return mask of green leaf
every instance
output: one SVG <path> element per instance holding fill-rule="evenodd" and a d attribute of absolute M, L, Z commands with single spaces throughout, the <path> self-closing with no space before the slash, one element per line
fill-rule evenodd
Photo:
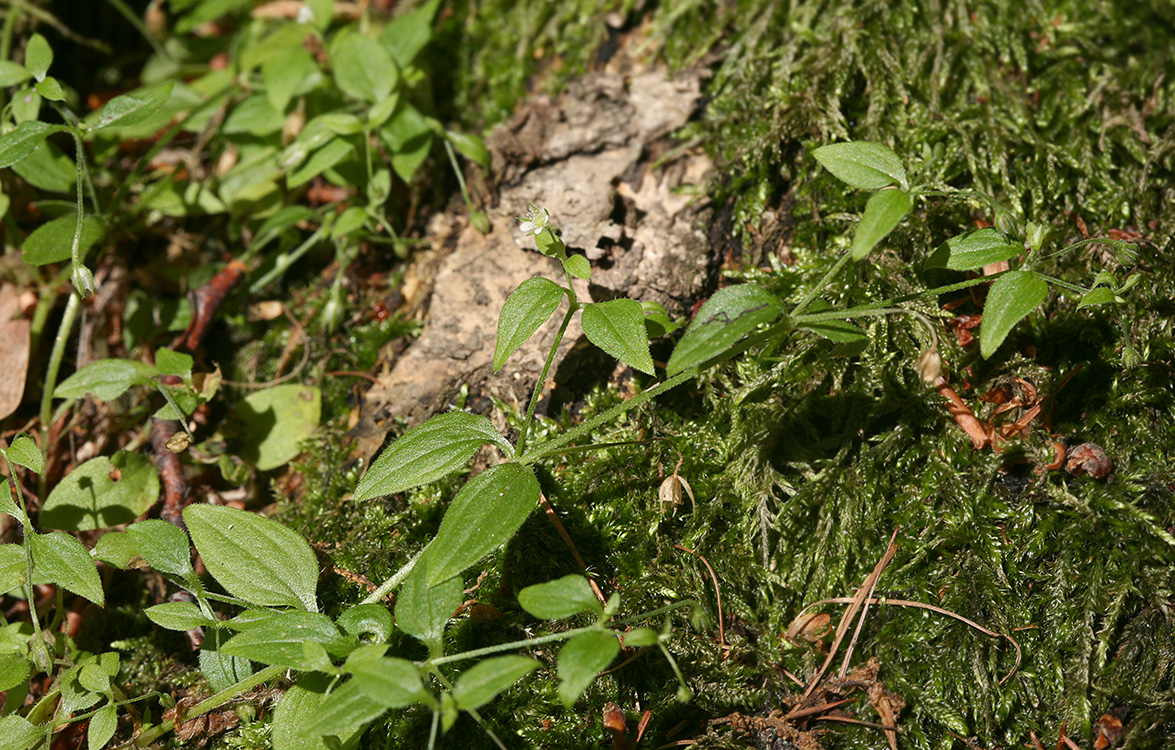
<path fill-rule="evenodd" d="M 391 613 L 381 604 L 371 603 L 356 605 L 347 610 L 337 619 L 336 624 L 348 634 L 358 639 L 379 643 L 384 643 L 390 638 L 394 625 Z"/>
<path fill-rule="evenodd" d="M 555 619 L 569 617 L 584 612 L 601 613 L 602 608 L 586 578 L 580 575 L 572 574 L 556 580 L 526 587 L 519 592 L 518 597 L 519 604 L 530 614 L 540 619 Z"/>
<path fill-rule="evenodd" d="M 76 232 L 77 213 L 70 213 L 45 223 L 29 234 L 21 248 L 23 262 L 35 266 L 64 261 L 71 257 L 72 243 Z M 84 219 L 81 235 L 79 251 L 83 260 L 91 247 L 102 240 L 105 234 L 105 225 L 99 218 L 87 214 Z"/>
<path fill-rule="evenodd" d="M 173 82 L 166 83 L 137 91 L 134 95 L 126 94 L 114 98 L 107 102 L 94 122 L 89 128 L 90 132 L 110 127 L 132 127 L 145 122 L 161 109 L 172 93 Z"/>
<path fill-rule="evenodd" d="M 64 101 L 66 97 L 65 91 L 58 80 L 52 77 L 46 77 L 45 79 L 37 83 L 34 88 L 42 97 L 51 101 L 60 102 Z"/>
<path fill-rule="evenodd" d="M 164 348 L 156 349 L 155 358 L 155 365 L 162 374 L 174 375 L 186 380 L 190 378 L 194 362 L 190 355 Z"/>
<path fill-rule="evenodd" d="M 338 87 L 349 96 L 372 103 L 385 99 L 397 86 L 399 79 L 399 71 L 385 47 L 373 39 L 357 32 L 347 35 L 335 45 L 332 56 L 333 74 Z"/>
<path fill-rule="evenodd" d="M 989 358 L 1005 339 L 1012 327 L 1045 300 L 1048 290 L 1047 282 L 1034 273 L 1022 271 L 1011 271 L 998 278 L 991 286 L 985 303 L 980 333 L 980 347 L 983 358 Z"/>
<path fill-rule="evenodd" d="M 1096 287 L 1085 294 L 1082 298 L 1077 307 L 1079 309 L 1096 305 L 1115 302 L 1115 294 L 1113 290 L 1105 287 Z"/>
<path fill-rule="evenodd" d="M 47 40 L 40 33 L 34 33 L 28 40 L 25 52 L 25 67 L 37 81 L 41 81 L 45 78 L 54 58 L 54 54 Z"/>
<path fill-rule="evenodd" d="M 154 365 L 132 360 L 104 359 L 93 363 L 78 371 L 58 385 L 54 393 L 54 398 L 80 398 L 91 392 L 98 400 L 109 401 L 117 398 L 129 388 L 136 385 L 152 385 L 159 372 Z"/>
<path fill-rule="evenodd" d="M 220 629 L 208 629 L 199 656 L 199 667 L 214 692 L 223 691 L 252 675 L 252 663 L 248 660 L 221 653 L 219 647 L 228 640 L 229 635 Z"/>
<path fill-rule="evenodd" d="M 564 288 L 549 280 L 541 277 L 535 277 L 523 281 L 506 300 L 500 314 L 497 329 L 497 340 L 493 363 L 495 371 L 499 370 L 511 355 L 545 323 L 556 309 L 566 292 Z"/>
<path fill-rule="evenodd" d="M 526 675 L 540 666 L 539 662 L 527 657 L 515 655 L 508 655 L 488 659 L 477 664 L 459 677 L 451 694 L 458 708 L 462 710 L 477 710 Z"/>
<path fill-rule="evenodd" d="M 76 166 L 73 158 L 66 155 L 52 142 L 47 141 L 23 159 L 12 165 L 13 171 L 28 183 L 42 190 L 73 195 L 76 190 Z M 76 217 L 76 212 L 70 212 L 70 219 Z M 87 226 L 92 218 L 87 215 Z M 72 228 L 70 238 L 72 242 Z"/>
<path fill-rule="evenodd" d="M 346 139 L 339 137 L 329 141 L 323 146 L 317 150 L 300 166 L 287 176 L 287 186 L 292 189 L 301 186 L 315 177 L 338 164 L 354 154 L 354 146 Z"/>
<path fill-rule="evenodd" d="M 1007 260 L 1023 252 L 1023 246 L 1010 242 L 1004 235 L 994 228 L 988 227 L 951 238 L 947 242 L 949 253 L 946 263 L 946 268 L 954 270 L 966 270 L 979 269 L 986 265 Z"/>
<path fill-rule="evenodd" d="M 432 22 L 439 4 L 439 0 L 431 0 L 415 10 L 400 15 L 385 27 L 380 36 L 380 41 L 386 48 L 396 62 L 402 67 L 409 65 L 430 40 L 432 35 Z"/>
<path fill-rule="evenodd" d="M 488 171 L 491 166 L 491 155 L 483 140 L 477 136 L 450 131 L 446 131 L 445 137 L 453 144 L 459 152 Z"/>
<path fill-rule="evenodd" d="M 154 569 L 160 572 L 185 578 L 193 572 L 190 557 L 190 549 L 188 537 L 182 530 L 170 523 L 156 519 L 150 519 L 129 525 L 126 531 L 134 545 L 136 552 Z"/>
<path fill-rule="evenodd" d="M 104 535 L 97 541 L 93 550 L 93 557 L 121 569 L 126 569 L 137 559 L 139 554 L 137 542 L 133 536 L 126 532 L 112 532 Z"/>
<path fill-rule="evenodd" d="M 44 459 L 41 451 L 30 437 L 22 433 L 18 433 L 12 440 L 5 453 L 6 460 L 29 469 L 39 475 L 44 473 Z"/>
<path fill-rule="evenodd" d="M 29 536 L 35 566 L 38 573 L 53 582 L 99 605 L 104 606 L 104 595 L 95 564 L 85 547 L 76 539 L 60 531 L 47 534 L 33 534 Z"/>
<path fill-rule="evenodd" d="M 435 585 L 460 573 L 509 540 L 538 503 L 541 490 L 530 467 L 515 463 L 506 463 L 489 468 L 467 482 L 457 494 L 444 518 L 426 557 L 429 585 Z"/>
<path fill-rule="evenodd" d="M 684 319 L 676 321 L 670 318 L 666 309 L 661 304 L 651 301 L 645 301 L 640 304 L 645 315 L 644 321 L 648 337 L 652 339 L 674 331 L 685 325 Z"/>
<path fill-rule="evenodd" d="M 292 384 L 285 384 L 253 392 L 235 405 L 232 411 L 233 435 L 240 445 L 239 456 L 263 472 L 282 466 L 301 453 L 301 443 L 312 435 L 319 425 L 321 413 L 321 390 L 315 387 Z"/>
<path fill-rule="evenodd" d="M 7 691 L 17 686 L 28 682 L 30 675 L 30 662 L 28 657 L 25 653 L 9 652 L 2 652 L 0 656 L 0 691 Z M 0 729 L 0 737 L 2 737 L 3 729 Z M 1 744 L 4 739 L 0 739 Z"/>
<path fill-rule="evenodd" d="M 239 135 L 244 134 L 263 137 L 278 133 L 284 128 L 285 116 L 274 109 L 267 97 L 260 94 L 256 94 L 246 98 L 234 107 L 225 119 L 221 132 L 225 135 Z M 297 207 L 307 211 L 304 207 Z"/>
<path fill-rule="evenodd" d="M 14 120 L 18 125 L 27 122 L 37 121 L 43 101 L 41 96 L 33 89 L 29 87 L 25 87 L 15 93 L 11 103 L 11 111 Z"/>
<path fill-rule="evenodd" d="M 570 708 L 599 672 L 608 666 L 619 651 L 620 645 L 616 637 L 609 632 L 600 630 L 582 633 L 570 639 L 561 649 L 558 657 L 559 695 L 565 707 Z"/>
<path fill-rule="evenodd" d="M 314 612 L 290 612 L 259 621 L 221 645 L 220 651 L 225 654 L 265 664 L 313 672 L 315 665 L 308 662 L 301 643 L 308 641 L 318 643 L 328 647 L 338 647 L 346 641 L 333 622 L 327 616 Z"/>
<path fill-rule="evenodd" d="M 21 586 L 25 583 L 27 575 L 27 563 L 23 544 L 0 544 L 0 595 L 10 592 Z M 8 688 L 0 687 L 0 691 Z"/>
<path fill-rule="evenodd" d="M 392 165 L 397 175 L 406 182 L 410 181 L 418 168 L 427 157 L 433 140 L 434 134 L 428 119 L 413 106 L 402 101 L 392 116 L 379 131 L 381 137 L 392 152 Z"/>
<path fill-rule="evenodd" d="M 272 736 L 274 750 L 334 750 L 353 747 L 357 743 L 368 723 L 386 710 L 383 706 L 367 697 L 357 686 L 348 683 L 338 686 L 328 695 L 327 690 L 334 684 L 332 676 L 317 672 L 305 674 L 282 696 L 274 714 Z M 322 740 L 320 734 L 329 734 L 338 738 L 339 743 L 332 748 Z M 322 731 L 312 732 L 315 727 L 320 727 Z"/>
<path fill-rule="evenodd" d="M 655 645 L 659 640 L 657 632 L 649 628 L 637 628 L 623 634 L 623 645 L 625 648 L 634 647 L 645 647 Z"/>
<path fill-rule="evenodd" d="M 494 443 L 503 449 L 509 457 L 513 455 L 513 448 L 485 417 L 460 411 L 455 411 L 435 416 L 408 431 L 379 455 L 359 483 L 354 494 L 354 500 L 360 501 L 396 493 L 439 479 L 457 470 L 485 443 Z"/>
<path fill-rule="evenodd" d="M 159 498 L 159 476 L 148 457 L 121 450 L 112 457 L 101 456 L 86 461 L 63 478 L 50 493 L 44 504 L 40 522 L 44 527 L 71 531 L 84 531 L 102 529 L 131 522 L 150 508 Z"/>
<path fill-rule="evenodd" d="M 113 703 L 107 703 L 92 716 L 87 731 L 87 745 L 89 750 L 101 750 L 106 747 L 117 729 L 117 706 Z"/>
<path fill-rule="evenodd" d="M 22 83 L 32 77 L 32 74 L 22 65 L 6 60 L 0 60 L 0 87 L 5 88 L 13 86 Z"/>
<path fill-rule="evenodd" d="M 430 552 L 426 552 L 405 581 L 397 597 L 395 611 L 396 622 L 401 630 L 427 643 L 439 643 L 447 623 L 461 603 L 463 594 L 460 577 L 455 576 L 430 587 L 427 580 L 427 559 Z"/>
<path fill-rule="evenodd" d="M 591 267 L 588 259 L 584 256 L 576 254 L 572 254 L 562 259 L 562 264 L 567 271 L 572 277 L 586 280 L 590 278 Z"/>
<path fill-rule="evenodd" d="M 15 715 L 0 716 L 0 750 L 23 750 L 32 746 L 34 742 L 47 736 L 46 728 L 40 727 L 32 724 L 25 718 Z"/>
<path fill-rule="evenodd" d="M 291 100 L 308 77 L 317 70 L 317 66 L 310 52 L 302 44 L 293 44 L 285 47 L 267 59 L 262 66 L 261 72 L 266 88 L 266 95 L 274 110 L 279 113 L 284 113 Z"/>
<path fill-rule="evenodd" d="M 304 743 L 323 735 L 338 738 L 337 742 L 323 745 L 334 750 L 339 747 L 353 747 L 367 725 L 386 711 L 387 707 L 367 694 L 356 680 L 352 679 L 341 686 L 336 687 L 301 724 L 295 737 L 300 743 Z M 284 750 L 288 748 L 311 748 L 320 746 L 309 744 L 291 744 L 280 746 L 275 739 L 274 750 Z"/>
<path fill-rule="evenodd" d="M 904 190 L 908 190 L 907 176 L 901 161 L 893 151 L 884 145 L 862 141 L 825 145 L 814 150 L 813 155 L 817 161 L 839 179 L 853 187 L 870 190 L 877 190 L 897 183 Z"/>
<path fill-rule="evenodd" d="M 168 602 L 149 607 L 144 612 L 150 621 L 165 629 L 179 631 L 185 631 L 195 628 L 213 625 L 217 622 L 209 618 L 194 604 L 187 602 Z"/>
<path fill-rule="evenodd" d="M 654 373 L 654 367 L 650 353 L 643 311 L 639 302 L 627 299 L 609 301 L 584 305 L 582 315 L 582 326 L 587 339 L 612 356 L 635 369 L 650 375 Z"/>
<path fill-rule="evenodd" d="M 366 209 L 356 206 L 352 206 L 344 211 L 335 222 L 331 228 L 330 237 L 333 240 L 350 235 L 363 227 L 367 223 L 368 215 Z"/>
<path fill-rule="evenodd" d="M 860 262 L 887 235 L 893 230 L 909 211 L 912 205 L 909 194 L 899 189 L 881 189 L 868 200 L 865 212 L 855 231 L 852 244 L 852 259 Z"/>
<path fill-rule="evenodd" d="M 35 120 L 29 120 L 20 123 L 15 129 L 0 136 L 0 168 L 9 167 L 27 157 L 40 146 L 53 133 L 66 131 L 66 127 L 53 125 Z"/>
<path fill-rule="evenodd" d="M 312 611 L 317 609 L 315 595 L 319 571 L 314 553 L 304 539 L 294 531 L 273 520 L 251 513 L 226 506 L 189 505 L 182 513 L 193 541 L 211 575 L 232 595 L 253 603 L 266 606 L 291 606 Z"/>
<path fill-rule="evenodd" d="M 782 302 L 758 286 L 743 284 L 720 289 L 702 305 L 674 350 L 667 365 L 667 375 L 672 376 L 686 369 L 703 363 L 727 351 L 759 325 L 775 320 L 782 310 Z"/>
<path fill-rule="evenodd" d="M 416 703 L 431 704 L 435 702 L 432 695 L 426 690 L 422 682 L 420 672 L 412 663 L 403 659 L 390 657 L 383 657 L 376 659 L 366 659 L 348 666 L 354 676 L 352 681 L 368 697 L 386 708 L 400 708 Z"/>

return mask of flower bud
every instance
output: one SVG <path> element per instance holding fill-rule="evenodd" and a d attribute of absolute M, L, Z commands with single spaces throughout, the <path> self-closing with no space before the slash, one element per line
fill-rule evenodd
<path fill-rule="evenodd" d="M 86 266 L 75 263 L 71 278 L 73 284 L 79 295 L 84 298 L 88 296 L 93 295 L 95 290 L 93 276 L 91 272 Z"/>
<path fill-rule="evenodd" d="M 927 385 L 934 386 L 943 375 L 942 358 L 936 346 L 933 345 L 921 353 L 916 364 L 916 368 L 920 376 Z"/>

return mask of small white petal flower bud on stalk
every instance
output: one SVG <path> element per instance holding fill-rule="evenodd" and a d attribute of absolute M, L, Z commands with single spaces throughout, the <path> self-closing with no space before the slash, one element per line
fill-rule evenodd
<path fill-rule="evenodd" d="M 84 298 L 88 296 L 93 295 L 95 290 L 93 276 L 89 269 L 85 266 L 80 264 L 74 266 L 71 279 L 74 286 L 80 296 Z"/>
<path fill-rule="evenodd" d="M 930 386 L 935 386 L 936 384 L 943 375 L 942 361 L 941 356 L 936 346 L 932 345 L 931 347 L 922 352 L 917 361 L 916 368 L 919 374 L 925 383 Z"/>

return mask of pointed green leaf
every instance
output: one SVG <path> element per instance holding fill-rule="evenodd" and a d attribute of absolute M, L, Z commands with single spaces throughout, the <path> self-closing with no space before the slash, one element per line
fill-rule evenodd
<path fill-rule="evenodd" d="M 25 263 L 35 266 L 64 261 L 71 257 L 73 239 L 77 230 L 77 213 L 73 212 L 59 217 L 43 224 L 27 236 L 21 247 L 21 258 Z M 92 246 L 102 241 L 106 232 L 105 224 L 97 217 L 86 214 L 84 218 L 79 244 L 80 255 L 84 259 Z"/>
<path fill-rule="evenodd" d="M 531 468 L 517 463 L 507 463 L 489 468 L 466 483 L 455 497 L 426 556 L 429 585 L 435 585 L 460 573 L 509 540 L 538 503 L 540 488 Z"/>
<path fill-rule="evenodd" d="M 478 136 L 456 132 L 446 131 L 445 136 L 462 154 L 487 170 L 491 168 L 491 155 L 483 140 Z"/>
<path fill-rule="evenodd" d="M 107 747 L 117 728 L 117 706 L 113 703 L 107 703 L 92 716 L 87 731 L 87 745 L 89 750 L 101 750 Z"/>
<path fill-rule="evenodd" d="M 161 373 L 173 375 L 186 379 L 190 379 L 194 361 L 190 355 L 164 348 L 156 349 L 155 358 L 155 364 Z"/>
<path fill-rule="evenodd" d="M 390 637 L 394 627 L 392 615 L 383 604 L 370 603 L 356 605 L 347 610 L 337 619 L 336 624 L 348 634 L 358 639 L 376 643 L 384 643 Z"/>
<path fill-rule="evenodd" d="M 54 398 L 80 398 L 91 392 L 98 400 L 109 401 L 118 397 L 133 385 L 152 385 L 159 372 L 155 366 L 143 362 L 117 359 L 105 359 L 93 363 L 78 371 L 58 385 L 54 393 Z"/>
<path fill-rule="evenodd" d="M 602 608 L 586 578 L 580 575 L 572 574 L 559 579 L 526 587 L 519 592 L 518 597 L 519 604 L 530 614 L 540 619 L 553 619 L 569 617 L 584 612 L 601 613 Z"/>
<path fill-rule="evenodd" d="M 1009 241 L 1004 235 L 995 228 L 987 227 L 954 237 L 947 241 L 949 252 L 945 267 L 954 270 L 968 270 L 979 269 L 986 265 L 1007 260 L 1023 252 L 1023 246 Z"/>
<path fill-rule="evenodd" d="M 49 580 L 99 605 L 104 606 L 104 594 L 95 564 L 86 548 L 76 539 L 60 531 L 47 534 L 33 534 L 29 537 L 36 571 Z"/>
<path fill-rule="evenodd" d="M 643 311 L 639 302 L 627 299 L 619 299 L 610 301 L 585 305 L 582 314 L 582 326 L 587 339 L 607 353 L 633 368 L 650 375 L 655 371 L 650 352 Z"/>
<path fill-rule="evenodd" d="M 0 136 L 0 168 L 9 167 L 27 157 L 41 145 L 53 133 L 66 131 L 66 127 L 53 125 L 35 120 L 28 120 L 19 124 L 15 129 Z"/>
<path fill-rule="evenodd" d="M 852 259 L 860 262 L 887 235 L 893 230 L 909 211 L 912 205 L 909 194 L 899 189 L 881 189 L 868 200 L 864 214 L 856 229 L 852 243 Z"/>
<path fill-rule="evenodd" d="M 160 572 L 181 577 L 185 577 L 193 572 L 190 557 L 190 548 L 187 534 L 173 524 L 156 519 L 151 519 L 129 525 L 126 532 L 134 544 L 136 551 L 152 568 Z"/>
<path fill-rule="evenodd" d="M 335 750 L 353 747 L 369 723 L 385 711 L 385 707 L 365 696 L 353 681 L 337 686 L 332 677 L 322 673 L 308 673 L 303 675 L 281 698 L 274 715 L 272 737 L 274 750 Z M 338 739 L 334 745 L 327 745 L 322 738 L 323 733 Z"/>
<path fill-rule="evenodd" d="M 374 103 L 385 99 L 398 85 L 399 71 L 385 47 L 373 39 L 357 32 L 348 35 L 337 43 L 332 56 L 333 72 L 336 83 L 343 92 L 352 97 Z"/>
<path fill-rule="evenodd" d="M 460 710 L 477 710 L 526 675 L 540 666 L 539 662 L 527 657 L 515 655 L 508 655 L 488 659 L 477 664 L 459 677 L 452 692 L 453 699 Z"/>
<path fill-rule="evenodd" d="M 253 675 L 252 664 L 249 660 L 221 653 L 218 648 L 229 639 L 230 635 L 217 627 L 206 631 L 204 640 L 198 659 L 200 670 L 214 692 L 220 692 Z"/>
<path fill-rule="evenodd" d="M 702 305 L 672 354 L 667 366 L 667 375 L 672 376 L 686 369 L 703 363 L 727 351 L 759 325 L 775 320 L 782 310 L 782 303 L 770 293 L 755 285 L 743 284 L 720 289 Z"/>
<path fill-rule="evenodd" d="M 51 76 L 47 76 L 44 80 L 38 82 L 34 88 L 45 99 L 56 102 L 61 102 L 65 100 L 66 96 L 65 92 L 59 81 Z"/>
<path fill-rule="evenodd" d="M 566 292 L 564 288 L 546 278 L 537 277 L 524 280 L 507 299 L 502 308 L 497 327 L 497 340 L 493 363 L 495 371 L 499 370 L 510 356 L 545 323 L 556 309 Z"/>
<path fill-rule="evenodd" d="M 8 461 L 25 467 L 39 475 L 44 472 L 44 459 L 40 450 L 30 437 L 22 433 L 18 433 L 13 439 L 5 454 Z"/>
<path fill-rule="evenodd" d="M 364 659 L 348 665 L 348 669 L 353 675 L 353 683 L 357 685 L 363 694 L 386 708 L 400 708 L 416 703 L 432 704 L 435 700 L 423 685 L 420 672 L 410 661 L 392 657 L 382 657 L 377 659 Z"/>
<path fill-rule="evenodd" d="M 32 74 L 22 65 L 6 60 L 0 60 L 0 88 L 6 88 L 20 84 L 32 77 Z"/>
<path fill-rule="evenodd" d="M 395 60 L 401 67 L 409 65 L 430 40 L 432 35 L 432 22 L 439 4 L 439 0 L 431 0 L 418 8 L 400 15 L 385 27 L 380 36 L 380 42 L 384 45 Z"/>
<path fill-rule="evenodd" d="M 446 625 L 463 600 L 461 580 L 457 575 L 430 587 L 427 578 L 428 569 L 427 560 L 430 552 L 426 552 L 405 581 L 396 600 L 395 621 L 401 630 L 427 643 L 434 644 L 440 642 Z"/>
<path fill-rule="evenodd" d="M 0 750 L 23 750 L 32 746 L 35 742 L 47 738 L 46 728 L 34 725 L 24 718 L 17 715 L 0 716 Z"/>
<path fill-rule="evenodd" d="M 312 611 L 317 609 L 315 594 L 319 572 L 317 561 L 311 548 L 301 536 L 284 525 L 256 514 L 226 506 L 190 505 L 182 513 L 194 544 L 210 574 L 232 595 L 253 603 L 268 606 L 291 606 Z"/>
<path fill-rule="evenodd" d="M 509 457 L 513 455 L 513 448 L 485 417 L 460 411 L 455 411 L 433 417 L 408 431 L 379 455 L 359 483 L 353 496 L 356 501 L 397 493 L 441 478 L 457 470 L 485 443 L 494 443 L 503 449 Z"/>
<path fill-rule="evenodd" d="M 172 81 L 145 89 L 141 89 L 133 94 L 120 95 L 107 102 L 94 122 L 89 128 L 90 132 L 110 127 L 132 127 L 145 122 L 161 109 L 171 95 L 173 88 Z"/>
<path fill-rule="evenodd" d="M 127 569 L 134 561 L 143 562 L 138 556 L 138 547 L 134 538 L 128 532 L 111 532 L 103 535 L 97 542 L 92 552 L 94 558 L 121 569 Z"/>
<path fill-rule="evenodd" d="M 558 657 L 559 695 L 565 707 L 570 708 L 599 672 L 606 669 L 619 651 L 620 645 L 616 637 L 609 632 L 600 630 L 582 633 L 570 639 L 561 649 Z"/>
<path fill-rule="evenodd" d="M 189 602 L 168 602 L 152 606 L 143 611 L 147 618 L 160 627 L 168 630 L 185 631 L 195 628 L 213 625 L 217 622 L 209 618 L 200 610 L 198 606 Z"/>
<path fill-rule="evenodd" d="M 1048 290 L 1047 282 L 1033 272 L 1013 271 L 1003 275 L 992 284 L 985 303 L 980 333 L 980 347 L 982 356 L 987 359 L 1003 342 L 1013 326 L 1045 300 Z"/>
<path fill-rule="evenodd" d="M 814 150 L 813 155 L 817 161 L 839 179 L 853 187 L 870 190 L 877 190 L 896 183 L 904 190 L 908 189 L 906 173 L 901 161 L 893 151 L 884 145 L 862 141 L 825 145 Z"/>
<path fill-rule="evenodd" d="M 34 33 L 28 40 L 25 52 L 25 67 L 37 81 L 42 81 L 46 76 L 47 72 L 53 61 L 54 54 L 47 40 L 40 33 Z"/>
<path fill-rule="evenodd" d="M 274 110 L 280 113 L 284 113 L 291 100 L 306 79 L 316 71 L 317 67 L 310 52 L 302 44 L 290 44 L 265 60 L 260 71 L 266 87 L 266 95 Z"/>
<path fill-rule="evenodd" d="M 73 470 L 56 485 L 45 501 L 40 520 L 43 527 L 72 531 L 83 531 L 103 529 L 133 521 L 151 507 L 159 497 L 159 477 L 149 457 L 121 450 L 112 457 L 101 456 L 88 460 Z"/>
<path fill-rule="evenodd" d="M 0 545 L 0 595 L 12 591 L 25 583 L 27 574 L 27 562 L 23 545 L 9 543 Z M 0 686 L 0 690 L 8 689 Z"/>
<path fill-rule="evenodd" d="M 1096 287 L 1085 294 L 1079 303 L 1077 309 L 1113 302 L 1115 301 L 1115 295 L 1112 289 L 1104 287 Z"/>
<path fill-rule="evenodd" d="M 221 645 L 219 649 L 221 653 L 265 664 L 309 671 L 316 669 L 317 664 L 309 663 L 302 644 L 308 641 L 318 643 L 328 648 L 341 646 L 346 641 L 330 618 L 315 612 L 295 612 L 286 613 L 259 621 Z"/>
<path fill-rule="evenodd" d="M 567 271 L 572 277 L 586 280 L 590 279 L 591 268 L 590 263 L 586 257 L 578 254 L 571 254 L 562 259 L 562 264 Z"/>
<path fill-rule="evenodd" d="M 302 452 L 302 442 L 311 436 L 318 427 L 321 416 L 321 390 L 317 387 L 294 384 L 283 384 L 253 392 L 234 405 L 232 413 L 234 436 L 240 445 L 240 457 L 261 471 L 268 471 L 284 465 Z"/>

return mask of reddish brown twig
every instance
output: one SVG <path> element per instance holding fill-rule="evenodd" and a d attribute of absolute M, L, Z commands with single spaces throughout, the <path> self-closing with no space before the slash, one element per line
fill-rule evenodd
<path fill-rule="evenodd" d="M 968 435 L 975 450 L 991 446 L 991 439 L 985 426 L 949 385 L 945 377 L 940 377 L 934 386 L 938 391 L 948 402 L 948 410 L 959 426 Z"/>
<path fill-rule="evenodd" d="M 694 550 L 675 543 L 673 548 L 678 549 L 697 556 L 703 563 L 708 571 L 715 589 L 719 629 L 720 645 L 724 659 L 729 653 L 730 649 L 725 640 L 724 623 L 724 616 L 718 579 L 712 567 L 706 558 L 702 555 Z"/>
<path fill-rule="evenodd" d="M 607 599 L 593 578 L 587 575 L 587 567 L 576 546 L 563 526 L 557 515 L 544 494 L 540 493 L 540 500 L 548 517 L 565 543 L 569 548 L 576 562 L 587 579 L 598 600 L 602 606 L 606 605 Z"/>
<path fill-rule="evenodd" d="M 237 259 L 233 259 L 205 285 L 192 293 L 192 319 L 188 327 L 172 344 L 172 348 L 184 348 L 193 353 L 197 350 L 217 310 L 227 295 L 243 278 L 247 268 L 245 263 Z"/>

